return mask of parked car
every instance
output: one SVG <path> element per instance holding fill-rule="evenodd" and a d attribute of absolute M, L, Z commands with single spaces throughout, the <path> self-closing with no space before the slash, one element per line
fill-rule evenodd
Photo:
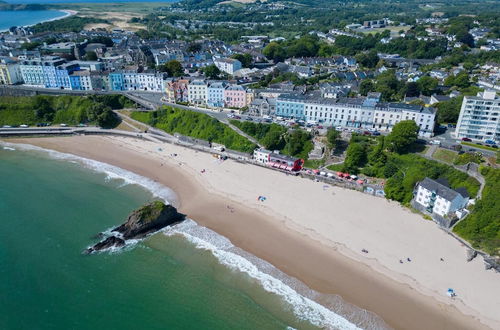
<path fill-rule="evenodd" d="M 369 136 L 373 134 L 369 131 L 365 131 L 364 130 L 363 135 Z"/>
<path fill-rule="evenodd" d="M 6 128 L 12 128 L 12 126 L 8 125 L 4 125 L 1 127 Z"/>
<path fill-rule="evenodd" d="M 430 144 L 434 145 L 438 145 L 438 147 L 441 143 L 441 141 L 437 140 L 432 140 L 431 139 Z"/>
<path fill-rule="evenodd" d="M 236 115 L 232 118 L 239 120 L 241 119 L 241 117 Z"/>
<path fill-rule="evenodd" d="M 67 127 L 67 124 L 63 123 L 61 123 L 60 126 L 63 127 Z"/>
<path fill-rule="evenodd" d="M 18 127 L 23 128 L 28 128 L 29 126 L 30 125 L 23 124 Z"/>
<path fill-rule="evenodd" d="M 494 145 L 497 143 L 493 140 L 485 140 L 484 143 L 488 145 Z"/>
<path fill-rule="evenodd" d="M 465 137 L 464 136 L 461 140 L 465 142 L 471 142 L 473 141 L 469 138 Z"/>
<path fill-rule="evenodd" d="M 377 131 L 374 131 L 372 134 L 372 135 L 377 136 L 381 135 L 381 133 Z"/>

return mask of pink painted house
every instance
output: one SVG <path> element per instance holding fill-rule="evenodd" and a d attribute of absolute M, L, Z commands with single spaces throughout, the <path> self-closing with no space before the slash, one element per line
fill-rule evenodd
<path fill-rule="evenodd" d="M 238 108 L 242 108 L 246 106 L 246 92 L 244 88 L 242 86 L 238 85 L 230 85 L 225 88 L 224 93 L 225 106 L 227 107 Z"/>

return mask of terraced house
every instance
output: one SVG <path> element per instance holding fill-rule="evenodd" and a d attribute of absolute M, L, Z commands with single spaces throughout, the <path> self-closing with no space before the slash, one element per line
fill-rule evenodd
<path fill-rule="evenodd" d="M 398 103 L 388 103 L 380 102 L 380 94 L 374 93 L 365 98 L 330 98 L 310 97 L 299 95 L 282 95 L 278 97 L 276 112 L 277 116 L 302 120 L 312 123 L 317 123 L 325 126 L 353 128 L 375 129 L 382 131 L 391 131 L 395 124 L 404 120 L 412 120 L 416 122 L 420 129 L 419 136 L 431 137 L 434 132 L 436 109 L 421 106 Z"/>

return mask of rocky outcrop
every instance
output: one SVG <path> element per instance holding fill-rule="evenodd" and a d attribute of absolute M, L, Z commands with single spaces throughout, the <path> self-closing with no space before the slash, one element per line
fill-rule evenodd
<path fill-rule="evenodd" d="M 140 239 L 165 227 L 179 222 L 185 220 L 185 215 L 178 213 L 175 207 L 167 205 L 160 201 L 155 201 L 141 207 L 130 214 L 125 223 L 115 228 L 111 231 L 111 235 L 107 235 L 101 234 L 101 236 L 106 238 L 83 252 L 90 253 L 114 247 L 123 247 L 128 239 Z"/>
<path fill-rule="evenodd" d="M 477 255 L 477 251 L 472 249 L 467 249 L 467 261 L 469 262 L 473 260 Z"/>
<path fill-rule="evenodd" d="M 118 237 L 114 236 L 109 236 L 109 237 L 91 247 L 84 251 L 84 253 L 89 254 L 98 251 L 108 249 L 112 247 L 122 247 L 125 245 L 125 241 L 122 239 Z"/>

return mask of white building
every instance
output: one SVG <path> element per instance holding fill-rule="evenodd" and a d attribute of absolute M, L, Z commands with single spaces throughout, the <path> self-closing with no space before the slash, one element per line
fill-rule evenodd
<path fill-rule="evenodd" d="M 334 126 L 373 129 L 390 132 L 396 123 L 406 120 L 414 120 L 419 127 L 419 135 L 425 137 L 432 137 L 435 124 L 435 117 L 436 113 L 435 109 L 421 106 L 398 103 L 380 103 L 377 98 L 371 98 L 369 97 L 365 99 L 361 98 L 319 99 L 311 99 L 305 101 L 304 110 L 304 120 L 311 122 L 316 122 L 328 126 Z"/>
<path fill-rule="evenodd" d="M 253 153 L 253 159 L 258 162 L 264 164 L 268 163 L 269 161 L 269 156 L 272 152 L 263 148 L 258 148 L 260 149 L 255 149 Z"/>
<path fill-rule="evenodd" d="M 164 83 L 164 74 L 151 72 L 144 72 L 140 73 L 134 72 L 123 72 L 123 84 L 124 90 L 134 91 L 135 90 L 146 91 L 159 92 L 163 92 L 165 88 Z"/>
<path fill-rule="evenodd" d="M 419 205 L 425 208 L 428 213 L 432 215 L 437 215 L 441 217 L 452 217 L 458 211 L 465 208 L 469 202 L 469 197 L 465 189 L 453 190 L 443 183 L 428 178 L 426 178 L 418 183 L 415 191 L 414 202 Z"/>
<path fill-rule="evenodd" d="M 189 83 L 188 88 L 188 100 L 191 104 L 204 105 L 207 103 L 208 91 L 208 84 L 203 80 L 194 80 Z"/>
<path fill-rule="evenodd" d="M 242 68 L 242 63 L 239 61 L 235 59 L 229 58 L 219 58 L 214 60 L 214 64 L 222 71 L 227 73 L 231 75 L 235 74 L 234 73 Z"/>
<path fill-rule="evenodd" d="M 0 61 L 0 85 L 9 85 L 18 83 L 22 82 L 22 78 L 20 70 L 18 63 L 8 58 L 2 58 Z"/>
<path fill-rule="evenodd" d="M 455 133 L 457 138 L 464 138 L 464 137 L 480 141 L 489 140 L 493 140 L 500 144 L 500 98 L 497 96 L 495 91 L 488 90 L 478 94 L 478 96 L 466 96 L 464 97 Z"/>

